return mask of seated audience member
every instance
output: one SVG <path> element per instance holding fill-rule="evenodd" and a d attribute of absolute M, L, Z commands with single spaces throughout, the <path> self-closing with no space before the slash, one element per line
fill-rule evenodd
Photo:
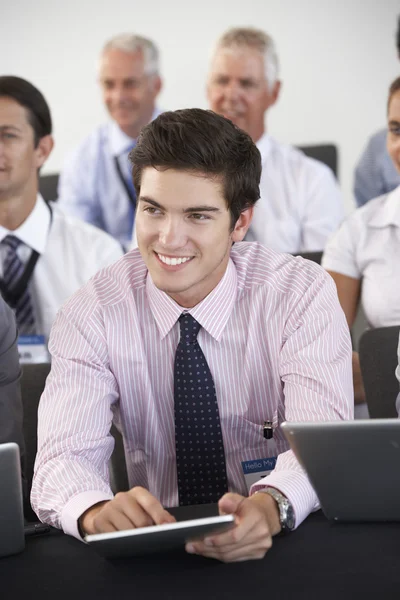
<path fill-rule="evenodd" d="M 398 355 L 398 365 L 396 371 L 396 376 L 400 384 L 400 338 L 399 336 Z M 396 402 L 396 408 L 399 416 L 400 418 L 400 393 L 399 391 Z"/>
<path fill-rule="evenodd" d="M 333 281 L 321 267 L 303 259 L 275 253 L 257 243 L 240 243 L 247 231 L 259 193 L 261 167 L 260 154 L 249 136 L 229 121 L 211 111 L 192 109 L 163 113 L 144 129 L 131 156 L 138 205 L 136 217 L 138 247 L 95 277 L 60 309 L 51 333 L 52 368 L 39 408 L 38 452 L 31 500 L 39 518 L 73 535 L 146 526 L 174 520 L 164 507 L 218 502 L 221 512 L 236 514 L 237 530 L 212 537 L 210 543 L 197 542 L 186 547 L 188 551 L 228 561 L 262 557 L 270 546 L 272 535 L 299 525 L 318 505 L 317 497 L 278 426 L 284 420 L 332 420 L 352 418 L 351 347 L 349 334 Z M 130 490 L 113 497 L 108 481 L 108 462 L 113 446 L 110 430 L 113 414 L 121 428 L 125 443 Z M 241 467 L 242 461 L 278 455 L 275 470 L 248 489 Z M 263 437 L 263 423 L 268 420 L 272 439 Z"/>
<path fill-rule="evenodd" d="M 38 192 L 38 173 L 53 148 L 51 115 L 44 97 L 32 84 L 18 77 L 2 76 L 0 81 L 0 288 L 2 296 L 15 312 L 20 336 L 44 336 L 42 347 L 35 350 L 42 353 L 40 360 L 46 360 L 46 343 L 56 312 L 63 302 L 101 268 L 113 262 L 122 256 L 122 248 L 111 236 L 73 217 L 64 215 L 57 205 L 46 204 Z"/>
<path fill-rule="evenodd" d="M 279 79 L 278 59 L 273 39 L 261 30 L 249 28 L 235 28 L 228 31 L 219 39 L 211 62 L 207 86 L 209 106 L 214 111 L 228 118 L 250 135 L 260 151 L 262 159 L 262 172 L 260 190 L 261 197 L 254 210 L 254 216 L 247 239 L 256 240 L 277 251 L 294 253 L 323 250 L 328 236 L 336 230 L 344 217 L 344 211 L 342 197 L 332 171 L 324 164 L 308 157 L 299 150 L 279 142 L 266 132 L 265 117 L 269 110 L 278 100 L 281 83 Z"/>
<path fill-rule="evenodd" d="M 23 433 L 23 410 L 21 397 L 20 382 L 21 370 L 19 360 L 17 342 L 17 331 L 15 319 L 13 312 L 0 296 L 0 444 L 11 442 L 17 443 L 20 449 L 22 478 L 24 487 L 25 487 L 24 469 L 24 453 L 25 447 Z"/>
<path fill-rule="evenodd" d="M 393 191 L 370 201 L 347 218 L 338 231 L 328 242 L 322 260 L 323 267 L 327 269 L 336 283 L 339 299 L 346 316 L 349 327 L 353 326 L 360 300 L 370 327 L 382 327 L 400 324 L 400 290 L 397 277 L 400 273 L 400 263 L 398 259 L 400 251 L 400 186 Z M 400 77 L 392 83 L 389 91 L 387 148 L 396 170 L 400 174 Z M 354 353 L 353 360 L 355 403 L 365 403 L 365 397 L 360 370 L 358 354 Z"/>
<path fill-rule="evenodd" d="M 60 205 L 68 212 L 104 230 L 118 240 L 124 247 L 128 247 L 131 240 L 136 202 L 136 197 L 131 178 L 128 157 L 129 151 L 134 147 L 141 128 L 152 120 L 159 112 L 155 105 L 156 98 L 161 88 L 161 80 L 159 74 L 159 54 L 156 45 L 150 40 L 140 36 L 129 34 L 123 34 L 115 37 L 105 44 L 101 54 L 99 66 L 99 80 L 105 105 L 111 118 L 110 122 L 99 127 L 82 142 L 74 153 L 67 160 L 60 176 L 58 193 Z"/>
<path fill-rule="evenodd" d="M 357 205 L 361 206 L 370 200 L 379 196 L 390 192 L 400 185 L 400 174 L 396 169 L 387 150 L 387 127 L 375 133 L 370 139 L 355 169 L 354 190 Z M 400 60 L 400 17 L 399 15 L 396 37 L 397 54 Z"/>

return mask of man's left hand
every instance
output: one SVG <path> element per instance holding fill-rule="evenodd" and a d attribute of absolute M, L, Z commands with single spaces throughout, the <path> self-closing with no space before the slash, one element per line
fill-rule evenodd
<path fill-rule="evenodd" d="M 235 526 L 226 532 L 208 537 L 201 541 L 194 541 L 186 544 L 186 552 L 197 554 L 207 557 L 215 558 L 223 562 L 232 562 L 263 558 L 272 545 L 272 536 L 280 532 L 279 510 L 275 501 L 269 494 L 259 493 L 247 498 L 235 493 L 227 493 L 219 501 L 219 514 L 235 514 Z"/>

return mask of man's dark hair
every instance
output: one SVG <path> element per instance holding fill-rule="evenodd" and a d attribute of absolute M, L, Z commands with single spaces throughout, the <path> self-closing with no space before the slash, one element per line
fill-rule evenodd
<path fill-rule="evenodd" d="M 40 139 L 52 133 L 52 121 L 49 107 L 44 97 L 40 91 L 29 82 L 19 77 L 13 76 L 0 76 L 0 97 L 8 97 L 14 100 L 27 110 L 28 120 L 34 131 L 34 143 L 36 148 Z"/>
<path fill-rule="evenodd" d="M 398 23 L 396 35 L 396 47 L 397 49 L 399 59 L 400 57 L 400 14 L 398 18 Z"/>
<path fill-rule="evenodd" d="M 387 110 L 389 110 L 389 106 L 392 98 L 394 94 L 400 91 L 400 77 L 397 77 L 391 84 L 389 88 L 388 98 L 387 105 Z"/>
<path fill-rule="evenodd" d="M 261 155 L 249 135 L 240 129 L 227 119 L 211 111 L 194 108 L 162 113 L 153 121 L 142 129 L 136 146 L 130 154 L 130 159 L 133 164 L 133 179 L 138 198 L 140 193 L 142 170 L 147 167 L 153 167 L 160 170 L 173 169 L 200 174 L 212 178 L 221 178 L 224 196 L 231 215 L 231 224 L 233 228 L 241 213 L 256 203 L 260 196 L 259 187 L 261 172 Z"/>

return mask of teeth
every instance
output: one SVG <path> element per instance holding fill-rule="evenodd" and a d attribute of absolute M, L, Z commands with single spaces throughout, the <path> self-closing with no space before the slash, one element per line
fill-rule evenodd
<path fill-rule="evenodd" d="M 192 258 L 190 257 L 186 257 L 172 258 L 159 254 L 158 255 L 159 257 L 162 262 L 168 265 L 170 265 L 174 266 L 179 265 L 188 261 Z"/>

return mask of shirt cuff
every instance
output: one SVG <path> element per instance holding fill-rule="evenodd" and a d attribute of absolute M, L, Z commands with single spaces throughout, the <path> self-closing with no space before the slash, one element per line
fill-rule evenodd
<path fill-rule="evenodd" d="M 295 528 L 297 528 L 310 513 L 320 508 L 319 501 L 314 490 L 305 474 L 294 471 L 273 471 L 272 473 L 252 485 L 250 489 L 250 496 L 256 492 L 267 487 L 274 487 L 284 495 L 292 504 L 295 516 Z"/>
<path fill-rule="evenodd" d="M 61 514 L 61 522 L 62 528 L 65 533 L 83 541 L 78 529 L 78 520 L 82 514 L 92 506 L 100 502 L 110 500 L 113 498 L 113 494 L 108 495 L 100 491 L 88 491 L 75 495 L 64 507 Z"/>

